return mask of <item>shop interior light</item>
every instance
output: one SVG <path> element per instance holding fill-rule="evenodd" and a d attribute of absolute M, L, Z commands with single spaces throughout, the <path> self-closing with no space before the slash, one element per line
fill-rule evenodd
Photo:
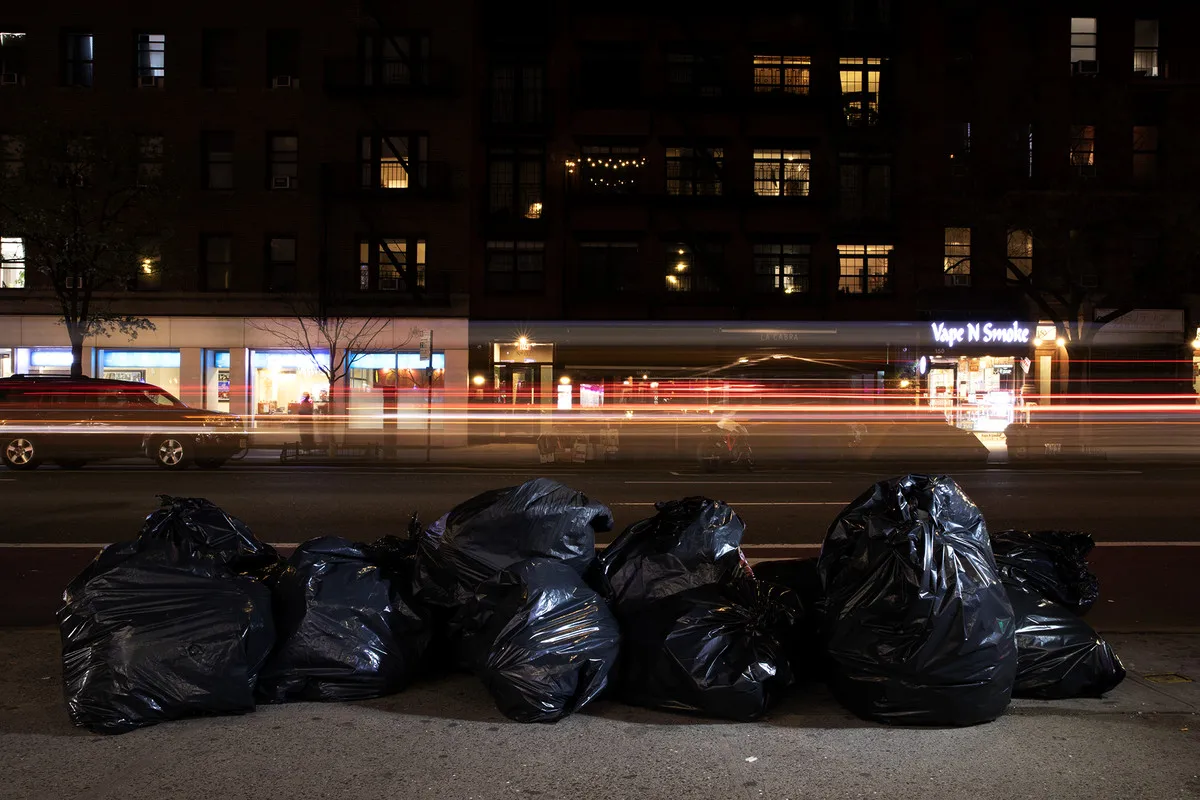
<path fill-rule="evenodd" d="M 522 351 L 530 349 L 530 342 L 526 336 L 523 335 L 518 338 L 517 343 L 518 348 Z"/>
<path fill-rule="evenodd" d="M 652 382 L 651 381 L 650 388 L 652 389 L 656 389 L 659 387 L 659 383 L 656 381 Z"/>
<path fill-rule="evenodd" d="M 1056 343 L 1057 347 L 1064 347 L 1066 343 L 1065 338 L 1061 337 L 1056 339 Z"/>
<path fill-rule="evenodd" d="M 642 376 L 642 380 L 648 380 L 648 376 L 647 374 L 643 374 Z"/>
<path fill-rule="evenodd" d="M 910 380 L 906 378 L 907 379 L 901 379 L 899 384 L 901 388 L 908 388 L 910 385 Z"/>
<path fill-rule="evenodd" d="M 1036 337 L 1033 341 L 1034 347 L 1039 347 L 1043 344 L 1042 339 Z"/>
<path fill-rule="evenodd" d="M 474 386 L 481 387 L 485 384 L 485 377 L 482 375 L 476 375 L 473 379 Z"/>
<path fill-rule="evenodd" d="M 560 384 L 565 385 L 571 385 L 571 378 L 567 376 L 562 376 L 560 379 Z"/>
<path fill-rule="evenodd" d="M 1193 340 L 1192 345 L 1194 349 L 1200 350 L 1200 337 L 1196 338 L 1198 339 Z"/>
<path fill-rule="evenodd" d="M 678 283 L 678 278 L 674 275 L 668 275 L 666 276 L 668 283 L 673 284 L 673 285 Z"/>
<path fill-rule="evenodd" d="M 151 274 L 153 271 L 153 261 L 149 258 L 144 258 L 141 263 L 143 274 Z"/>

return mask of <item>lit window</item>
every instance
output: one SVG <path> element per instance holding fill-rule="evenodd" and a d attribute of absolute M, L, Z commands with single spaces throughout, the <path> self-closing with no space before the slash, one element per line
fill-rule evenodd
<path fill-rule="evenodd" d="M 568 167 L 569 170 L 579 169 L 579 187 L 589 194 L 634 194 L 639 190 L 641 178 L 645 165 L 645 158 L 641 157 L 639 148 L 627 146 L 584 146 L 578 163 Z"/>
<path fill-rule="evenodd" d="M 544 152 L 539 148 L 494 148 L 489 152 L 488 183 L 489 211 L 494 214 L 536 220 L 542 216 L 544 195 L 544 174 L 543 170 Z"/>
<path fill-rule="evenodd" d="M 1158 56 L 1159 42 L 1159 20 L 1135 20 L 1134 29 L 1133 69 L 1135 76 L 1144 77 L 1157 77 L 1159 73 L 1159 60 Z"/>
<path fill-rule="evenodd" d="M 1070 57 L 1073 68 L 1077 73 L 1096 72 L 1097 44 L 1097 18 L 1071 18 L 1070 39 Z"/>
<path fill-rule="evenodd" d="M 806 56 L 760 55 L 754 55 L 754 92 L 778 92 L 792 94 L 808 94 L 810 85 L 810 72 L 811 58 Z"/>
<path fill-rule="evenodd" d="M 801 294 L 810 292 L 810 244 L 760 244 L 754 246 L 754 266 L 756 286 L 757 291 L 766 293 Z"/>
<path fill-rule="evenodd" d="M 1009 229 L 1007 236 L 1007 258 L 1010 266 L 1007 272 L 1008 283 L 1020 283 L 1032 278 L 1033 270 L 1033 238 L 1030 231 L 1022 229 Z"/>
<path fill-rule="evenodd" d="M 722 194 L 723 148 L 667 147 L 666 154 L 667 193 L 673 195 L 696 196 Z"/>
<path fill-rule="evenodd" d="M 136 74 L 138 78 L 155 78 L 162 79 L 165 75 L 165 35 L 139 33 L 136 39 L 137 48 L 136 55 Z"/>
<path fill-rule="evenodd" d="M 967 227 L 947 227 L 944 231 L 944 265 L 945 285 L 950 286 L 971 286 L 971 229 Z"/>
<path fill-rule="evenodd" d="M 772 150 L 754 150 L 754 186 L 755 194 L 761 196 L 807 196 L 809 192 L 811 157 L 810 150 Z"/>
<path fill-rule="evenodd" d="M 1 237 L 0 242 L 0 289 L 21 289 L 26 287 L 25 276 L 26 269 L 24 240 L 20 237 Z"/>
<path fill-rule="evenodd" d="M 135 279 L 131 287 L 139 291 L 152 291 L 161 289 L 162 272 L 161 267 L 161 260 L 158 248 L 144 243 L 140 248 L 141 254 L 135 269 Z"/>
<path fill-rule="evenodd" d="M 0 75 L 3 81 L 0 85 L 23 84 L 26 72 L 25 53 L 26 34 L 22 33 L 0 32 Z"/>
<path fill-rule="evenodd" d="M 363 136 L 360 142 L 360 162 L 361 184 L 364 189 L 393 190 L 403 190 L 428 186 L 428 139 L 424 136 L 389 135 L 385 136 Z"/>
<path fill-rule="evenodd" d="M 1095 128 L 1091 125 L 1071 125 L 1070 162 L 1079 174 L 1085 174 L 1095 169 Z"/>
<path fill-rule="evenodd" d="M 882 58 L 840 58 L 840 77 L 844 111 L 847 124 L 854 126 L 875 125 L 879 123 L 881 69 Z"/>
<path fill-rule="evenodd" d="M 889 277 L 889 256 L 892 249 L 892 245 L 839 245 L 839 292 L 846 294 L 879 294 L 889 292 L 891 287 Z"/>
<path fill-rule="evenodd" d="M 723 259 L 723 249 L 720 244 L 712 242 L 701 242 L 694 245 L 683 242 L 664 245 L 664 262 L 665 290 L 672 292 L 709 292 L 718 291 L 720 287 L 717 278 Z"/>

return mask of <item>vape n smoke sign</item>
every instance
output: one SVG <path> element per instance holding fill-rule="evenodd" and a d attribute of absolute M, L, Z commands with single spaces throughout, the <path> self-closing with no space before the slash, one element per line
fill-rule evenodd
<path fill-rule="evenodd" d="M 1030 340 L 1030 328 L 1015 321 L 1006 326 L 992 323 L 967 323 L 961 326 L 948 325 L 944 322 L 932 323 L 931 328 L 934 341 L 951 348 L 960 343 L 979 343 L 1028 344 Z"/>

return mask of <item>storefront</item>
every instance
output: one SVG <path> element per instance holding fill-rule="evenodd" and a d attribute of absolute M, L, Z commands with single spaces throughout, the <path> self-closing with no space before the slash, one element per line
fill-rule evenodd
<path fill-rule="evenodd" d="M 250 354 L 251 390 L 251 406 L 256 417 L 267 417 L 294 414 L 305 393 L 309 394 L 317 413 L 321 413 L 328 400 L 329 382 L 323 369 L 328 370 L 330 361 L 328 352 L 307 353 L 288 350 L 252 350 Z"/>
<path fill-rule="evenodd" d="M 990 322 L 936 323 L 929 324 L 929 339 L 916 364 L 924 404 L 942 413 L 951 425 L 976 432 L 1002 432 L 1012 423 L 1025 421 L 1025 416 L 1043 393 L 1048 400 L 1049 392 L 1038 392 L 1034 371 L 1047 371 L 1052 369 L 1052 356 L 1033 361 L 1043 345 L 1054 348 L 1056 340 L 1052 326 L 1015 321 L 999 323 Z"/>
<path fill-rule="evenodd" d="M 157 386 L 177 397 L 180 393 L 180 354 L 178 350 L 140 351 L 102 349 L 97 352 L 101 369 L 100 378 L 146 383 Z"/>
<path fill-rule="evenodd" d="M 215 350 L 205 349 L 202 355 L 203 364 L 202 368 L 203 376 L 203 404 L 205 409 L 213 411 L 230 412 L 230 370 L 231 366 L 230 351 L 226 350 Z"/>
<path fill-rule="evenodd" d="M 7 377 L 14 374 L 61 376 L 69 375 L 73 359 L 71 349 L 60 347 L 0 347 L 0 377 Z"/>
<path fill-rule="evenodd" d="M 444 352 L 432 352 L 432 377 L 429 372 L 430 360 L 423 360 L 417 352 L 358 353 L 349 359 L 349 424 L 351 428 L 365 430 L 426 430 L 426 409 L 433 411 L 431 430 L 443 430 L 443 414 L 446 398 L 446 356 Z"/>
<path fill-rule="evenodd" d="M 545 404 L 556 405 L 558 393 L 554 373 L 555 346 L 550 343 L 534 342 L 525 337 L 521 336 L 510 342 L 491 342 L 492 360 L 491 366 L 492 402 L 517 407 L 535 407 Z"/>

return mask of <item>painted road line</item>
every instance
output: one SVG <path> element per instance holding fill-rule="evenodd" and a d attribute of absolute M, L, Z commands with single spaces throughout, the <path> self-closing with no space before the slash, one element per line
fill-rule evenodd
<path fill-rule="evenodd" d="M 834 483 L 830 481 L 738 481 L 702 480 L 692 481 L 682 481 L 628 480 L 623 482 L 627 485 L 693 485 L 699 483 L 707 485 L 744 485 L 748 486 L 755 485 L 828 485 Z"/>

